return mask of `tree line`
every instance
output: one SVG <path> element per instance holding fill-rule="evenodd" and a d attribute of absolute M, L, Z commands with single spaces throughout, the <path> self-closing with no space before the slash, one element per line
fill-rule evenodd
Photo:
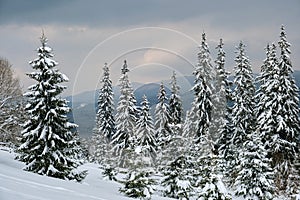
<path fill-rule="evenodd" d="M 88 156 L 90 161 L 98 163 L 103 170 L 103 175 L 112 180 L 121 182 L 123 186 L 119 191 L 128 196 L 149 199 L 157 186 L 161 186 L 160 192 L 164 196 L 180 199 L 231 199 L 233 195 L 249 199 L 272 199 L 281 195 L 292 197 L 300 192 L 300 161 L 299 150 L 300 140 L 299 105 L 298 88 L 294 79 L 289 47 L 284 26 L 282 25 L 278 44 L 273 43 L 266 46 L 266 57 L 262 64 L 259 76 L 254 78 L 250 61 L 246 54 L 246 45 L 241 41 L 236 48 L 233 82 L 229 78 L 230 73 L 225 70 L 226 55 L 222 38 L 216 48 L 218 56 L 213 61 L 206 39 L 206 34 L 202 33 L 202 39 L 197 57 L 198 61 L 193 72 L 195 81 L 191 90 L 195 93 L 191 108 L 184 116 L 180 91 L 175 72 L 171 75 L 171 97 L 167 97 L 164 84 L 161 82 L 153 121 L 146 94 L 138 107 L 129 78 L 129 69 L 126 60 L 121 68 L 120 87 L 120 96 L 115 109 L 114 98 L 108 65 L 104 64 L 102 83 L 97 103 L 96 125 L 91 141 L 92 147 Z M 0 63 L 1 81 L 0 102 L 1 142 L 10 142 L 16 144 L 17 158 L 26 164 L 25 170 L 57 178 L 81 181 L 87 175 L 86 171 L 79 172 L 75 169 L 82 164 L 83 153 L 78 134 L 74 133 L 77 125 L 69 122 L 66 115 L 70 110 L 65 99 L 59 96 L 67 88 L 60 83 L 68 81 L 68 77 L 55 68 L 58 64 L 53 58 L 52 50 L 47 44 L 47 39 L 44 34 L 40 39 L 42 46 L 37 49 L 38 57 L 29 63 L 35 71 L 26 74 L 37 83 L 29 87 L 22 99 L 18 80 L 13 77 L 10 63 L 3 59 Z"/>

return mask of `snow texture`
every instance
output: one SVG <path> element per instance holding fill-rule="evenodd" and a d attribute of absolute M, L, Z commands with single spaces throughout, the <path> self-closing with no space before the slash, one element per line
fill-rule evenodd
<path fill-rule="evenodd" d="M 88 170 L 88 175 L 81 184 L 74 181 L 68 181 L 39 175 L 21 170 L 25 166 L 21 162 L 14 160 L 15 155 L 6 151 L 0 150 L 0 200 L 7 200 L 64 200 L 68 199 L 77 200 L 120 200 L 131 199 L 119 193 L 118 190 L 121 186 L 120 183 L 103 180 L 99 166 L 95 164 L 88 163 L 80 167 L 80 170 Z M 167 198 L 159 197 L 158 195 L 152 195 L 152 200 L 156 200 L 169 199 Z"/>

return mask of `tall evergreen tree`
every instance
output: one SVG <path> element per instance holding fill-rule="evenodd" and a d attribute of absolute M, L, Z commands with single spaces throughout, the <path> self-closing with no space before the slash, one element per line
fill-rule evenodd
<path fill-rule="evenodd" d="M 281 28 L 280 41 L 278 42 L 280 51 L 280 58 L 276 59 L 276 53 L 274 45 L 271 49 L 264 65 L 263 82 L 261 82 L 260 93 L 258 94 L 260 102 L 257 110 L 258 120 L 258 129 L 263 138 L 268 154 L 272 161 L 272 166 L 275 170 L 275 183 L 279 191 L 286 191 L 289 193 L 295 193 L 300 184 L 299 177 L 296 172 L 297 168 L 295 166 L 296 159 L 299 154 L 299 124 L 299 100 L 298 91 L 293 74 L 292 64 L 289 55 L 291 53 L 289 49 L 290 45 L 287 41 L 285 30 L 283 26 Z"/>
<path fill-rule="evenodd" d="M 232 81 L 229 80 L 229 75 L 230 73 L 225 70 L 225 53 L 223 49 L 223 42 L 220 38 L 220 42 L 216 48 L 218 51 L 218 55 L 215 61 L 216 65 L 216 78 L 217 76 L 215 87 L 216 87 L 218 102 L 218 108 L 217 110 L 221 113 L 217 114 L 215 113 L 219 118 L 215 118 L 217 125 L 217 130 L 219 137 L 217 140 L 216 145 L 218 150 L 218 154 L 220 159 L 219 165 L 220 165 L 224 175 L 228 176 L 226 169 L 232 168 L 232 162 L 234 159 L 232 152 L 232 146 L 233 148 L 232 139 L 232 133 L 233 129 L 232 124 L 232 110 L 231 106 L 232 102 Z"/>
<path fill-rule="evenodd" d="M 115 131 L 114 110 L 114 96 L 112 86 L 112 82 L 110 78 L 109 68 L 106 62 L 103 68 L 103 75 L 102 84 L 103 84 L 100 90 L 97 105 L 96 126 L 97 130 L 97 134 L 103 134 L 107 139 L 107 141 L 110 141 Z"/>
<path fill-rule="evenodd" d="M 211 122 L 211 116 L 213 107 L 211 99 L 212 97 L 212 90 L 214 90 L 213 79 L 213 71 L 210 62 L 208 47 L 205 41 L 205 34 L 203 34 L 203 39 L 198 56 L 199 61 L 193 74 L 195 75 L 195 84 L 192 88 L 194 92 L 194 99 L 191 110 L 188 112 L 184 126 L 184 137 L 187 137 L 189 141 L 187 144 L 189 149 L 188 157 L 190 157 L 189 162 L 192 168 L 197 169 L 191 172 L 192 177 L 191 181 L 196 190 L 197 198 L 204 199 L 214 198 L 221 199 L 230 198 L 221 190 L 219 182 L 218 171 L 214 168 L 218 166 L 211 155 L 215 152 L 214 145 L 209 129 Z M 213 170 L 210 169 L 213 162 Z"/>
<path fill-rule="evenodd" d="M 211 118 L 212 103 L 211 102 L 211 92 L 204 79 L 198 67 L 194 72 L 195 78 L 195 84 L 192 89 L 194 90 L 194 100 L 192 103 L 192 107 L 190 111 L 188 111 L 185 122 L 183 132 L 184 130 L 184 135 L 188 136 L 192 136 L 198 138 L 199 140 L 201 136 L 206 135 L 208 134 L 208 130 Z"/>
<path fill-rule="evenodd" d="M 149 103 L 146 96 L 144 94 L 143 98 L 143 102 L 142 100 L 141 105 L 140 117 L 138 121 L 137 122 L 137 127 L 136 131 L 137 139 L 138 146 L 144 147 L 143 148 L 145 152 L 146 150 L 147 157 L 152 158 L 152 164 L 154 163 L 156 156 L 156 143 L 154 126 L 152 120 L 152 118 L 149 112 L 150 111 L 149 104 Z"/>
<path fill-rule="evenodd" d="M 94 160 L 100 163 L 105 159 L 105 155 L 107 151 L 107 146 L 111 141 L 112 136 L 115 132 L 114 109 L 114 100 L 113 95 L 112 82 L 110 78 L 109 68 L 106 62 L 103 68 L 103 73 L 102 86 L 100 90 L 97 103 L 96 126 L 93 137 L 93 142 L 95 146 L 94 155 Z"/>
<path fill-rule="evenodd" d="M 116 127 L 116 133 L 112 137 L 113 148 L 117 156 L 120 156 L 119 163 L 120 166 L 125 167 L 126 165 L 126 158 L 129 154 L 126 155 L 127 150 L 131 149 L 134 145 L 136 141 L 136 135 L 134 134 L 136 130 L 136 126 L 137 116 L 138 111 L 136 107 L 136 100 L 133 93 L 133 89 L 129 81 L 128 74 L 129 70 L 125 59 L 121 72 L 121 77 L 119 81 L 120 83 L 120 91 L 121 95 L 120 95 L 115 119 Z"/>
<path fill-rule="evenodd" d="M 235 166 L 238 166 L 239 151 L 241 151 L 244 143 L 247 139 L 247 136 L 251 135 L 255 131 L 254 112 L 254 105 L 255 107 L 254 98 L 255 89 L 252 70 L 248 57 L 245 54 L 245 46 L 241 41 L 237 48 L 237 52 L 235 70 L 235 77 L 234 81 L 235 87 L 233 93 L 233 98 L 234 104 L 232 109 L 233 133 L 232 139 L 234 159 L 236 157 Z M 238 170 L 233 167 L 231 172 L 233 180 L 234 179 Z"/>
<path fill-rule="evenodd" d="M 208 133 L 209 127 L 211 120 L 212 103 L 211 100 L 212 90 L 213 86 L 212 81 L 213 80 L 212 73 L 212 66 L 210 62 L 210 55 L 208 47 L 206 41 L 205 32 L 202 35 L 202 42 L 200 47 L 200 51 L 198 55 L 198 63 L 194 72 L 193 73 L 195 77 L 195 84 L 192 89 L 194 92 L 194 99 L 191 110 L 187 113 L 186 120 L 184 126 L 184 135 L 188 135 L 199 138 L 203 135 L 207 135 Z"/>
<path fill-rule="evenodd" d="M 19 148 L 20 155 L 19 159 L 26 164 L 25 169 L 39 174 L 64 179 L 74 179 L 81 180 L 84 174 L 75 172 L 74 169 L 80 164 L 75 160 L 74 149 L 76 145 L 75 135 L 71 131 L 71 129 L 76 127 L 76 125 L 69 122 L 66 115 L 71 109 L 67 106 L 67 101 L 59 96 L 66 87 L 59 84 L 68 81 L 68 78 L 57 69 L 55 68 L 58 63 L 52 59 L 53 55 L 51 52 L 52 50 L 47 44 L 47 39 L 44 34 L 40 39 L 42 46 L 37 49 L 38 54 L 38 58 L 30 62 L 33 69 L 38 71 L 27 74 L 29 77 L 37 82 L 37 83 L 29 87 L 29 92 L 23 94 L 30 100 L 25 109 L 25 110 L 30 119 L 24 124 L 24 128 L 22 132 L 22 144 Z"/>
<path fill-rule="evenodd" d="M 198 60 L 197 67 L 196 67 L 203 76 L 204 80 L 208 86 L 210 90 L 210 91 L 214 91 L 214 87 L 215 73 L 210 54 L 209 47 L 206 40 L 206 35 L 204 32 L 202 35 L 202 39 L 201 44 L 199 48 L 198 56 Z"/>
<path fill-rule="evenodd" d="M 170 123 L 174 125 L 181 124 L 182 122 L 183 109 L 182 106 L 182 101 L 180 96 L 179 93 L 180 88 L 177 83 L 176 74 L 174 70 L 171 79 L 171 95 L 169 99 L 170 115 Z"/>
<path fill-rule="evenodd" d="M 258 104 L 256 111 L 260 116 L 257 121 L 257 128 L 258 132 L 254 131 L 250 134 L 246 135 L 246 139 L 243 144 L 242 148 L 239 154 L 239 160 L 238 164 L 236 168 L 237 172 L 237 176 L 234 182 L 235 190 L 235 194 L 241 196 L 246 199 L 251 199 L 255 198 L 262 199 L 274 199 L 274 190 L 273 171 L 270 164 L 270 160 L 267 156 L 267 152 L 264 148 L 263 142 L 266 142 L 265 134 L 258 131 L 261 129 L 262 123 L 266 123 L 266 121 L 259 121 L 263 118 L 269 118 L 265 112 L 262 117 L 261 113 L 269 110 L 266 108 L 266 104 L 268 104 L 266 89 L 268 82 L 268 80 L 271 74 L 272 66 L 277 62 L 273 62 L 275 57 L 272 58 L 272 53 L 275 49 L 274 45 L 271 51 L 269 44 L 266 49 L 267 51 L 267 57 L 264 61 L 264 65 L 263 65 L 261 70 L 261 74 L 258 78 L 258 82 L 260 86 L 258 93 L 256 97 Z"/>
<path fill-rule="evenodd" d="M 171 132 L 170 131 L 169 125 L 170 121 L 170 112 L 168 102 L 167 103 L 168 97 L 167 99 L 165 88 L 163 82 L 162 84 L 161 82 L 160 87 L 158 94 L 158 104 L 156 105 L 155 112 L 155 123 L 156 135 L 157 143 L 159 151 L 163 150 L 163 149 L 167 142 Z"/>
<path fill-rule="evenodd" d="M 215 73 L 214 90 L 212 96 L 213 109 L 212 110 L 212 118 L 210 128 L 210 132 L 213 139 L 216 140 L 220 138 L 220 135 L 221 129 L 224 130 L 224 127 L 223 127 L 226 115 L 228 104 L 230 92 L 231 83 L 228 79 L 229 74 L 225 69 L 225 53 L 223 49 L 223 44 L 224 46 L 222 39 L 220 39 L 220 41 L 217 47 L 216 48 L 218 52 L 217 58 L 215 61 Z"/>

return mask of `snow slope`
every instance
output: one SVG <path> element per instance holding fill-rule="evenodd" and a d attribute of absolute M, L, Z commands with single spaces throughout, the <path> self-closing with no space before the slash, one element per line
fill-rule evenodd
<path fill-rule="evenodd" d="M 14 160 L 14 154 L 10 153 L 6 150 L 0 150 L 0 200 L 84 200 L 122 200 L 131 199 L 124 196 L 118 192 L 121 184 L 103 179 L 101 175 L 101 171 L 98 167 L 98 165 L 89 163 L 82 166 L 81 169 L 85 169 L 88 170 L 88 175 L 82 183 L 79 183 L 71 181 L 66 181 L 45 176 L 41 176 L 30 172 L 22 171 L 24 164 L 18 161 Z M 157 195 L 153 195 L 152 200 L 166 200 L 171 198 L 161 197 Z M 300 200 L 300 194 L 294 197 L 296 200 Z M 279 197 L 281 198 L 275 198 L 278 200 L 287 199 L 289 198 Z M 235 198 L 235 200 L 242 200 L 243 198 Z"/>
<path fill-rule="evenodd" d="M 70 181 L 66 181 L 49 177 L 39 175 L 29 172 L 23 171 L 21 167 L 25 166 L 21 162 L 14 160 L 14 154 L 0 149 L 0 199 L 3 200 L 83 200 L 116 200 L 131 199 L 121 195 L 118 191 L 122 184 L 105 180 L 102 179 L 101 172 L 97 165 L 88 163 L 82 166 L 81 169 L 86 169 L 89 173 L 85 180 L 81 183 Z M 163 199 L 168 199 L 154 195 L 152 199 L 158 200 Z"/>

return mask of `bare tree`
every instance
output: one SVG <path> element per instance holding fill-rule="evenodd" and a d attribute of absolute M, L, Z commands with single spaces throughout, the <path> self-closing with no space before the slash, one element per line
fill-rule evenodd
<path fill-rule="evenodd" d="M 0 142 L 6 144 L 16 144 L 18 140 L 18 136 L 20 133 L 20 124 L 22 120 L 23 116 L 22 107 L 22 93 L 19 81 L 19 79 L 15 77 L 12 68 L 12 66 L 7 59 L 0 58 Z"/>

